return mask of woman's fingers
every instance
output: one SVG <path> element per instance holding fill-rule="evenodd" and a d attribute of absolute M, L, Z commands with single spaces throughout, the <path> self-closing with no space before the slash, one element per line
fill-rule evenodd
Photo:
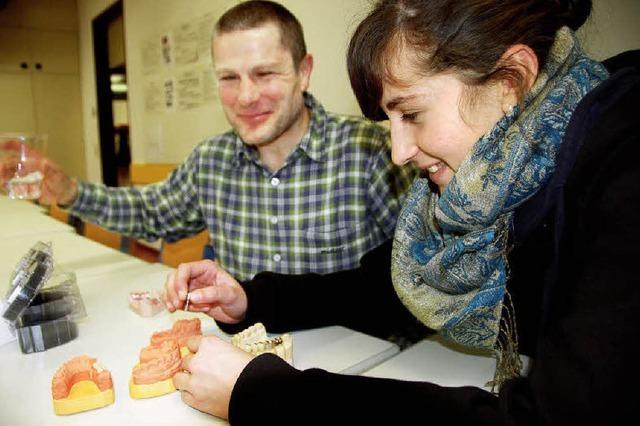
<path fill-rule="evenodd" d="M 189 392 L 190 386 L 189 388 L 189 383 L 191 378 L 191 374 L 184 372 L 177 372 L 173 377 L 174 387 L 178 390 L 182 392 Z"/>
<path fill-rule="evenodd" d="M 200 346 L 202 339 L 202 335 L 191 336 L 187 341 L 187 346 L 190 352 L 195 354 L 198 350 Z"/>

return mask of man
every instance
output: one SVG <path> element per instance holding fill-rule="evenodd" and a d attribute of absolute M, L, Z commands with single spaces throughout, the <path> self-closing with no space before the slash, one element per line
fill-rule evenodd
<path fill-rule="evenodd" d="M 401 170 L 391 164 L 386 131 L 364 120 L 328 113 L 307 91 L 313 66 L 312 56 L 307 54 L 301 27 L 296 18 L 281 5 L 266 1 L 246 1 L 225 12 L 216 24 L 213 43 L 213 54 L 220 98 L 226 117 L 234 130 L 201 142 L 185 161 L 164 182 L 136 188 L 110 188 L 66 178 L 57 170 L 49 170 L 45 192 L 50 189 L 60 205 L 68 205 L 71 213 L 126 235 L 149 240 L 160 238 L 172 241 L 197 233 L 206 227 L 219 261 L 223 267 L 240 279 L 247 279 L 264 270 L 286 273 L 327 272 L 354 267 L 364 253 L 391 237 L 399 209 L 399 200 L 413 178 L 413 169 Z"/>

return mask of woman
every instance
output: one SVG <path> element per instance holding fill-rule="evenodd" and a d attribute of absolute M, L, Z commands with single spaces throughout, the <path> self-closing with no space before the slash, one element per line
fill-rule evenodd
<path fill-rule="evenodd" d="M 610 61 L 611 71 L 584 55 L 573 33 L 589 16 L 591 1 L 529 0 L 381 0 L 353 34 L 348 55 L 351 82 L 364 114 L 372 119 L 390 119 L 394 163 L 414 162 L 425 174 L 413 186 L 397 226 L 395 239 L 365 256 L 359 269 L 328 275 L 285 276 L 264 272 L 242 286 L 212 263 L 182 264 L 166 283 L 168 309 L 183 309 L 188 290 L 192 308 L 210 314 L 229 333 L 261 320 L 271 332 L 339 323 L 377 334 L 396 332 L 419 322 L 464 345 L 495 349 L 498 361 L 495 394 L 474 387 L 445 388 L 433 384 L 336 375 L 317 370 L 299 371 L 271 355 L 252 358 L 213 337 L 192 344 L 198 352 L 184 361 L 186 372 L 173 378 L 187 404 L 237 423 L 252 423 L 272 412 L 275 420 L 305 424 L 349 420 L 445 422 L 459 424 L 617 424 L 631 414 L 639 395 L 624 385 L 637 383 L 639 289 L 633 266 L 639 238 L 635 209 L 640 206 L 639 134 L 633 120 L 640 79 L 633 52 Z M 521 372 L 516 352 L 528 354 L 532 359 L 530 371 Z"/>

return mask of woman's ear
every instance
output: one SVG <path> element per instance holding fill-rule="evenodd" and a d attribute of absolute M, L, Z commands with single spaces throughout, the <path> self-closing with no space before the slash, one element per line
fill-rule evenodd
<path fill-rule="evenodd" d="M 539 73 L 539 65 L 537 56 L 533 50 L 528 46 L 523 44 L 516 44 L 508 48 L 501 57 L 499 63 L 517 72 L 521 77 L 520 81 L 510 80 L 505 80 L 503 87 L 503 109 L 505 112 L 515 105 L 521 98 L 533 85 Z"/>

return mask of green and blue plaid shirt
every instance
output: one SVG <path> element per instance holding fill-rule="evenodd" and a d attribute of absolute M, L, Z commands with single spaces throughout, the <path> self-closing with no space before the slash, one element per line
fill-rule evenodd
<path fill-rule="evenodd" d="M 310 127 L 298 146 L 288 157 L 283 167 L 273 174 L 261 164 L 255 149 L 245 145 L 233 130 L 206 140 L 199 144 L 185 161 L 163 182 L 139 187 L 111 188 L 96 184 L 80 183 L 78 197 L 69 210 L 84 219 L 129 236 L 153 241 L 158 238 L 174 241 L 207 229 L 219 263 L 239 280 L 249 279 L 262 270 L 282 273 L 329 272 L 356 267 L 362 255 L 392 236 L 402 200 L 415 175 L 413 167 L 399 168 L 391 163 L 387 130 L 362 119 L 328 113 L 310 94 L 305 94 L 305 104 L 311 111 Z"/>

